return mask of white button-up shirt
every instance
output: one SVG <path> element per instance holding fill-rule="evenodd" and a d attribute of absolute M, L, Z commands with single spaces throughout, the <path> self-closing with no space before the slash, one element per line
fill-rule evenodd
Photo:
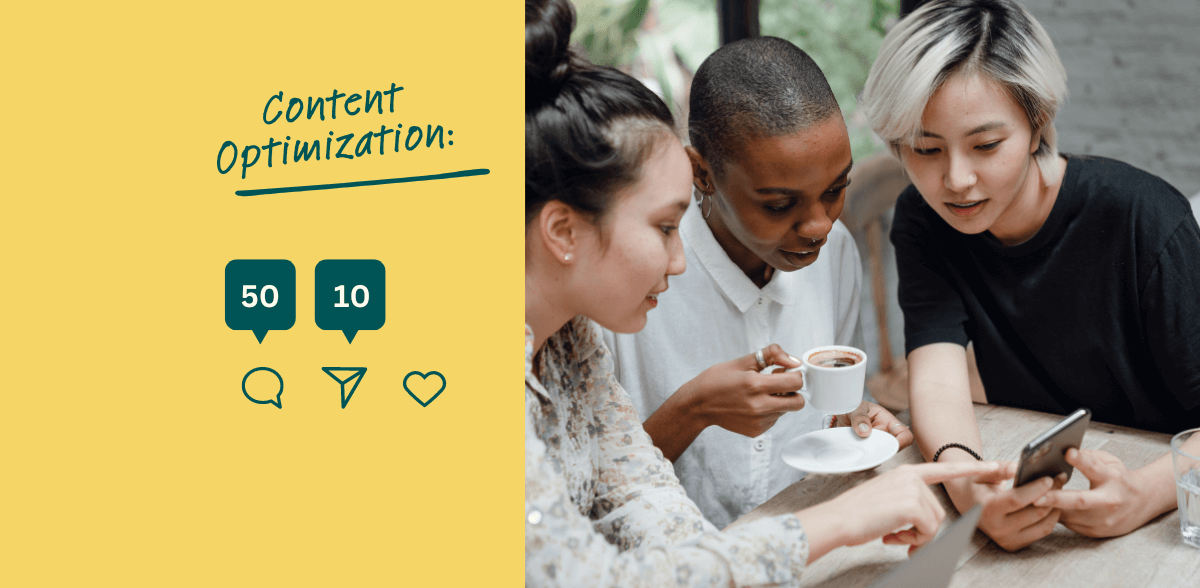
<path fill-rule="evenodd" d="M 792 273 L 776 271 L 766 287 L 759 289 L 723 251 L 694 203 L 681 222 L 680 229 L 688 264 L 684 274 L 670 278 L 670 289 L 659 296 L 657 309 L 650 311 L 646 327 L 635 335 L 604 332 L 605 340 L 615 358 L 617 376 L 644 420 L 681 386 L 712 365 L 751 353 L 775 342 L 794 357 L 816 346 L 834 344 L 851 345 L 857 325 L 861 264 L 853 239 L 842 223 L 836 222 L 815 263 Z M 758 438 L 749 438 L 715 426 L 705 429 L 673 465 L 687 493 L 711 522 L 721 529 L 804 476 L 781 462 L 782 445 L 796 436 L 822 428 L 823 415 L 807 408 L 782 416 L 771 429 Z"/>

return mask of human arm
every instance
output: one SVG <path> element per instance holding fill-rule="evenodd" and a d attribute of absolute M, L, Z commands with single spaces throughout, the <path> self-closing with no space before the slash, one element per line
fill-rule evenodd
<path fill-rule="evenodd" d="M 749 437 L 756 437 L 769 430 L 782 415 L 804 407 L 804 398 L 795 392 L 803 386 L 803 375 L 798 372 L 761 373 L 754 353 L 714 365 L 683 385 L 662 404 L 642 425 L 668 461 L 676 461 L 706 427 L 715 425 Z M 789 368 L 801 365 L 777 345 L 773 344 L 763 350 L 765 364 Z"/>
<path fill-rule="evenodd" d="M 931 460 L 938 449 L 949 443 L 963 444 L 982 455 L 982 444 L 970 397 L 965 350 L 962 346 L 951 343 L 937 343 L 916 348 L 909 356 L 911 411 L 917 446 L 926 460 Z M 955 507 L 962 513 L 977 504 L 984 504 L 979 527 L 1001 547 L 1010 551 L 1020 549 L 1049 534 L 1059 520 L 1059 512 L 1048 506 L 1033 506 L 1033 502 L 1050 490 L 1054 484 L 1048 477 L 1018 488 L 1006 488 L 999 484 L 960 479 L 945 482 L 944 486 Z M 974 462 L 975 458 L 959 448 L 949 448 L 939 456 L 939 463 Z"/>
<path fill-rule="evenodd" d="M 565 389 L 547 393 L 526 373 L 526 584 L 533 586 L 754 585 L 795 583 L 806 561 L 807 543 L 797 518 L 787 515 L 765 519 L 731 533 L 719 533 L 705 520 L 680 486 L 671 466 L 648 440 L 628 396 L 612 374 L 612 359 L 589 322 L 569 346 L 571 364 L 553 380 Z"/>
<path fill-rule="evenodd" d="M 953 268 L 951 258 L 962 246 L 957 234 L 934 214 L 912 186 L 898 199 L 890 238 L 895 246 L 899 283 L 898 299 L 904 313 L 911 416 L 917 446 L 926 460 L 931 460 L 938 449 L 950 443 L 961 444 L 982 455 L 982 442 L 974 415 L 966 349 L 970 339 L 967 329 L 970 319 L 964 300 L 970 288 Z M 1029 505 L 1053 486 L 1046 479 L 1015 489 L 999 484 L 956 480 L 944 484 L 951 501 L 961 513 L 978 504 L 983 505 L 979 528 L 1006 550 L 1017 550 L 1050 533 L 1057 521 L 1058 512 Z M 938 462 L 970 462 L 976 459 L 960 448 L 948 448 L 940 454 Z M 955 263 L 966 265 L 972 261 L 957 256 Z"/>
<path fill-rule="evenodd" d="M 686 498 L 670 467 L 637 424 L 636 413 L 606 364 L 607 351 L 599 348 L 581 372 L 603 375 L 587 382 L 590 410 L 577 412 L 590 414 L 588 430 L 595 431 L 598 470 L 594 487 L 595 498 L 590 516 L 609 544 L 625 549 L 669 549 L 696 544 L 703 546 L 716 541 L 708 523 L 696 511 L 694 504 Z M 761 520 L 723 535 L 723 541 L 750 543 L 730 546 L 729 558 L 741 558 L 752 568 L 741 572 L 758 578 L 764 568 L 775 574 L 784 566 L 771 558 L 784 558 L 795 566 L 797 555 L 771 537 L 798 531 L 804 535 L 804 559 L 811 560 L 840 545 L 857 545 L 911 525 L 916 546 L 932 538 L 945 513 L 926 485 L 962 476 L 981 475 L 993 483 L 1012 474 L 996 463 L 905 465 L 861 486 L 828 503 L 791 515 Z M 808 533 L 801 529 L 801 517 L 814 528 L 820 543 L 817 554 L 808 553 Z"/>
<path fill-rule="evenodd" d="M 920 545 L 933 538 L 945 513 L 926 485 L 953 476 L 971 475 L 998 476 L 1002 469 L 993 463 L 905 465 L 867 482 L 830 501 L 790 514 L 763 519 L 718 534 L 697 512 L 678 485 L 625 493 L 631 499 L 603 516 L 594 529 L 567 495 L 565 483 L 546 457 L 546 447 L 533 432 L 527 404 L 526 441 L 526 584 L 530 586 L 746 586 L 797 583 L 803 566 L 839 546 L 861 544 L 900 529 L 912 527 L 892 542 Z M 643 528 L 655 522 L 698 526 L 687 539 L 677 545 L 651 539 L 639 545 L 629 545 L 630 528 Z M 668 476 L 669 464 L 659 458 L 659 469 L 649 477 Z M 815 552 L 810 550 L 808 527 L 821 538 Z M 629 446 L 637 455 L 650 445 L 633 440 Z M 602 533 L 615 533 L 611 544 Z"/>
<path fill-rule="evenodd" d="M 690 531 L 686 541 L 676 544 L 648 540 L 645 545 L 631 545 L 629 531 L 617 529 L 618 544 L 610 543 L 569 497 L 564 477 L 548 459 L 546 445 L 537 437 L 530 416 L 532 410 L 527 397 L 526 421 L 525 556 L 526 582 L 527 586 L 616 587 L 663 586 L 748 586 L 795 582 L 807 558 L 804 531 L 794 516 L 788 515 L 761 520 L 731 533 L 717 533 L 700 515 L 675 482 L 675 489 L 643 487 L 644 495 L 628 494 L 632 498 L 611 512 L 606 524 L 611 533 L 623 519 L 642 529 L 656 522 L 698 527 L 698 533 L 681 527 L 679 532 Z M 630 446 L 639 448 L 635 453 L 652 449 L 647 443 Z M 670 471 L 670 465 L 660 460 L 659 470 Z M 639 487 L 635 480 L 630 490 Z"/>
<path fill-rule="evenodd" d="M 968 463 L 944 463 L 900 466 L 853 488 L 829 501 L 802 510 L 796 515 L 803 524 L 809 539 L 809 562 L 814 561 L 836 547 L 859 545 L 880 537 L 888 544 L 905 544 L 910 546 L 910 552 L 931 540 L 936 534 L 946 513 L 927 485 L 954 480 L 975 480 L 988 483 L 998 483 L 1013 476 L 1012 470 L 1002 463 L 973 461 Z"/>

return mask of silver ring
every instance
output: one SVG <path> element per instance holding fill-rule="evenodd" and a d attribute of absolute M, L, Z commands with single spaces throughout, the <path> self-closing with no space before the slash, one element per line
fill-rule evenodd
<path fill-rule="evenodd" d="M 755 352 L 755 358 L 757 362 L 758 366 L 760 370 L 766 369 L 767 366 L 765 362 L 762 349 L 760 349 Z"/>
<path fill-rule="evenodd" d="M 892 425 L 889 429 L 889 433 L 894 433 L 895 427 L 898 426 L 906 426 L 902 423 L 898 422 Z"/>

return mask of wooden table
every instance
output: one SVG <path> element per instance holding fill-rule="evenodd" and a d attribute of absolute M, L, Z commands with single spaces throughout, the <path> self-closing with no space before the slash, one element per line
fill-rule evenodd
<path fill-rule="evenodd" d="M 1200 551 L 1181 542 L 1178 510 L 1169 511 L 1131 534 L 1115 538 L 1099 540 L 1081 536 L 1059 524 L 1049 536 L 1016 553 L 1006 552 L 978 530 L 961 560 L 951 587 L 997 586 L 1006 588 L 1083 586 L 1156 587 L 1180 586 L 1200 587 Z M 879 540 L 860 546 L 838 548 L 807 567 L 801 586 L 855 587 L 868 585 L 907 557 L 903 546 L 886 546 Z M 900 465 L 923 461 L 914 444 L 875 470 L 849 475 L 811 475 L 791 486 L 735 522 L 731 527 L 764 517 L 792 512 L 828 500 L 853 486 Z M 1062 418 L 1058 416 L 1013 408 L 975 404 L 975 411 L 984 445 L 985 460 L 1018 460 L 1021 446 Z M 1104 450 L 1117 456 L 1131 469 L 1138 468 L 1169 452 L 1170 436 L 1123 427 L 1092 423 L 1083 441 L 1083 448 Z M 942 486 L 931 487 L 949 514 L 947 522 L 958 515 Z M 1076 471 L 1066 489 L 1087 489 L 1089 481 Z M 906 412 L 899 417 L 908 423 Z"/>

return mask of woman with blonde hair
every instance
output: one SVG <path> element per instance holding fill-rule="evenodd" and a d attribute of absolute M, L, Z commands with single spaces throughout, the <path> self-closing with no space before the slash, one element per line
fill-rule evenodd
<path fill-rule="evenodd" d="M 1060 154 L 1053 119 L 1066 98 L 1066 74 L 1046 31 L 1022 6 L 1010 0 L 934 0 L 900 21 L 886 36 L 860 99 L 871 126 L 899 157 L 913 183 L 898 199 L 891 237 L 896 250 L 908 358 L 913 426 L 920 451 L 931 461 L 975 461 L 984 450 L 972 410 L 965 346 L 972 341 L 988 402 L 1061 414 L 1086 406 L 1102 422 L 1172 433 L 1200 424 L 1200 230 L 1185 198 L 1173 187 L 1153 175 L 1111 159 Z M 1176 506 L 1169 454 L 1134 472 L 1106 451 L 1070 450 L 1066 459 L 1092 482 L 1089 491 L 1062 491 L 1048 478 L 1015 489 L 957 479 L 944 485 L 959 511 L 984 503 L 980 528 L 1006 549 L 1016 550 L 1050 533 L 1058 521 L 1081 534 L 1100 537 L 1125 534 Z"/>

